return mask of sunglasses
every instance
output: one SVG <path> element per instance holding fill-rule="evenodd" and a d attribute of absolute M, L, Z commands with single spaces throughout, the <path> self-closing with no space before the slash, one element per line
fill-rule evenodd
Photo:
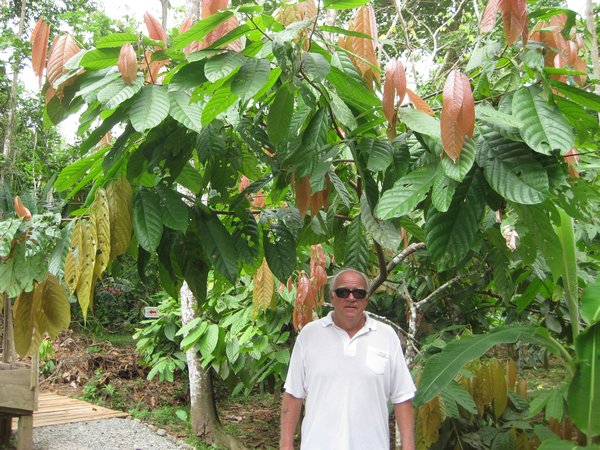
<path fill-rule="evenodd" d="M 334 291 L 337 297 L 342 298 L 348 298 L 351 293 L 355 299 L 360 300 L 364 299 L 367 295 L 367 291 L 363 289 L 336 288 Z"/>

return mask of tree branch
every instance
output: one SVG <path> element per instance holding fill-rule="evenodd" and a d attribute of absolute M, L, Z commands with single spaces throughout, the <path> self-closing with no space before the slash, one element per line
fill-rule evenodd
<path fill-rule="evenodd" d="M 376 279 L 371 283 L 369 290 L 369 294 L 371 294 L 386 280 L 389 273 L 408 256 L 414 253 L 418 250 L 425 248 L 426 244 L 422 242 L 417 243 L 412 243 L 401 252 L 393 258 L 391 262 L 387 265 L 385 273 L 380 273 Z"/>
<path fill-rule="evenodd" d="M 416 304 L 416 308 L 422 309 L 426 304 L 430 302 L 458 281 L 460 280 L 461 276 L 457 276 L 443 284 L 422 300 L 418 301 Z"/>

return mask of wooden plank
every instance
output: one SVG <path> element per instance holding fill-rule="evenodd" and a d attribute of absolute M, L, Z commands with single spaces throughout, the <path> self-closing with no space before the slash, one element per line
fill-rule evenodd
<path fill-rule="evenodd" d="M 51 393 L 40 393 L 38 410 L 33 413 L 33 427 L 64 424 L 76 422 L 114 418 L 122 418 L 130 415 L 124 412 L 117 411 L 91 404 L 87 402 Z M 13 427 L 17 424 L 15 418 Z"/>

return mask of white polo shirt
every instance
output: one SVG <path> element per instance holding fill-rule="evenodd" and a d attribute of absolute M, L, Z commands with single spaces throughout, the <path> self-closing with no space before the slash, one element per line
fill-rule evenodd
<path fill-rule="evenodd" d="M 391 327 L 368 316 L 364 327 L 351 338 L 346 332 L 333 323 L 333 311 L 327 316 L 306 325 L 299 334 L 294 347 L 284 388 L 292 396 L 305 399 L 305 416 L 302 424 L 301 439 L 301 450 L 370 450 L 389 449 L 388 400 L 395 404 L 411 399 L 416 390 L 405 361 L 398 337 Z"/>

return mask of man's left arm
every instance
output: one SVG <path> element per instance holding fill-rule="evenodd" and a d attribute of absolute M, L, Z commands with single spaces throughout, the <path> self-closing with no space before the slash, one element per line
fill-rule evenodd
<path fill-rule="evenodd" d="M 401 435 L 402 450 L 414 450 L 415 448 L 414 414 L 414 410 L 412 404 L 412 400 L 407 400 L 400 403 L 394 404 L 394 410 L 396 422 Z"/>

